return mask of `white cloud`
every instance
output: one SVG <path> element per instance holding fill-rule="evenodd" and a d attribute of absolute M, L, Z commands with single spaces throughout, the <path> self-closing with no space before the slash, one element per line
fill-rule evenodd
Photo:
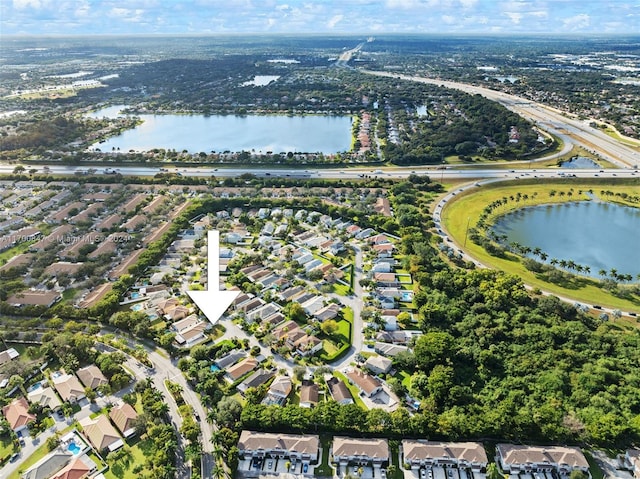
<path fill-rule="evenodd" d="M 577 30 L 585 28 L 590 25 L 590 15 L 582 13 L 574 16 L 565 18 L 563 22 L 564 27 L 573 30 Z"/>
<path fill-rule="evenodd" d="M 443 23 L 450 25 L 453 25 L 455 22 L 456 24 L 456 17 L 449 15 L 442 15 L 442 19 Z"/>
<path fill-rule="evenodd" d="M 145 10 L 141 9 L 131 9 L 118 7 L 114 7 L 109 11 L 109 16 L 119 19 L 126 22 L 139 22 L 143 17 Z"/>
<path fill-rule="evenodd" d="M 514 24 L 520 24 L 521 21 L 523 17 L 523 14 L 519 12 L 504 12 L 504 15 L 508 17 Z"/>
<path fill-rule="evenodd" d="M 544 10 L 540 10 L 536 11 L 532 11 L 528 13 L 531 16 L 538 18 L 548 18 L 548 11 Z"/>
<path fill-rule="evenodd" d="M 21 10 L 29 8 L 38 9 L 46 7 L 49 2 L 48 0 L 13 0 L 13 7 L 18 10 Z"/>
<path fill-rule="evenodd" d="M 331 29 L 335 28 L 336 24 L 343 20 L 344 16 L 345 15 L 339 14 L 338 15 L 334 15 L 327 23 L 327 27 Z"/>

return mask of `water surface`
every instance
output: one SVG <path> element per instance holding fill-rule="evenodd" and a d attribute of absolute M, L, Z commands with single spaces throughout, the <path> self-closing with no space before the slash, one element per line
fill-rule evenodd
<path fill-rule="evenodd" d="M 493 231 L 500 235 L 506 235 L 509 243 L 515 242 L 531 248 L 538 247 L 548 255 L 547 263 L 553 258 L 574 262 L 590 268 L 590 276 L 597 277 L 601 268 L 609 272 L 613 267 L 620 274 L 632 274 L 635 279 L 640 270 L 640 209 L 628 207 L 600 201 L 581 201 L 524 208 L 504 216 L 496 222 Z"/>

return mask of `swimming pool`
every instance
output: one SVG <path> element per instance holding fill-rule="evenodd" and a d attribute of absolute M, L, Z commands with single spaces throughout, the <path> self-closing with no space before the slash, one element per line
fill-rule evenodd
<path fill-rule="evenodd" d="M 34 384 L 27 389 L 27 392 L 30 392 L 35 391 L 42 388 L 42 386 L 41 382 L 38 382 Z"/>
<path fill-rule="evenodd" d="M 210 366 L 210 370 L 213 372 L 219 371 L 221 369 L 216 365 L 214 364 Z"/>
<path fill-rule="evenodd" d="M 66 449 L 74 455 L 78 455 L 81 452 L 82 448 L 77 444 L 73 441 L 71 441 L 68 445 Z"/>
<path fill-rule="evenodd" d="M 143 309 L 143 305 L 140 303 L 132 305 L 130 309 L 134 311 L 141 311 Z"/>
<path fill-rule="evenodd" d="M 138 299 L 140 296 L 141 295 L 137 292 L 132 292 L 131 294 L 131 298 L 134 299 Z"/>
<path fill-rule="evenodd" d="M 401 294 L 401 301 L 406 302 L 411 302 L 413 299 L 413 292 L 411 291 L 402 291 Z"/>

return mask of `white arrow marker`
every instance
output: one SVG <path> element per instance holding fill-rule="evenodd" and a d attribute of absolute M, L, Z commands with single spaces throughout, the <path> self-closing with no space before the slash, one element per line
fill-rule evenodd
<path fill-rule="evenodd" d="M 211 323 L 215 324 L 239 294 L 239 291 L 219 291 L 219 232 L 211 229 L 208 233 L 208 291 L 186 291 L 189 296 Z"/>

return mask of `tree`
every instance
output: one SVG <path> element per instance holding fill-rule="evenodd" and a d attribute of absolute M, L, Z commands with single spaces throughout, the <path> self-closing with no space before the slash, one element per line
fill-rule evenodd
<path fill-rule="evenodd" d="M 242 412 L 242 405 L 237 400 L 230 396 L 226 396 L 218 402 L 216 410 L 217 410 L 216 419 L 217 423 L 222 427 L 226 427 L 233 428 L 239 419 Z"/>
<path fill-rule="evenodd" d="M 329 336 L 332 336 L 338 329 L 338 324 L 334 319 L 330 319 L 325 321 L 321 324 L 321 329 L 323 333 Z"/>
<path fill-rule="evenodd" d="M 495 463 L 489 463 L 487 466 L 487 471 L 486 475 L 487 479 L 504 479 L 504 476 L 500 471 Z"/>

